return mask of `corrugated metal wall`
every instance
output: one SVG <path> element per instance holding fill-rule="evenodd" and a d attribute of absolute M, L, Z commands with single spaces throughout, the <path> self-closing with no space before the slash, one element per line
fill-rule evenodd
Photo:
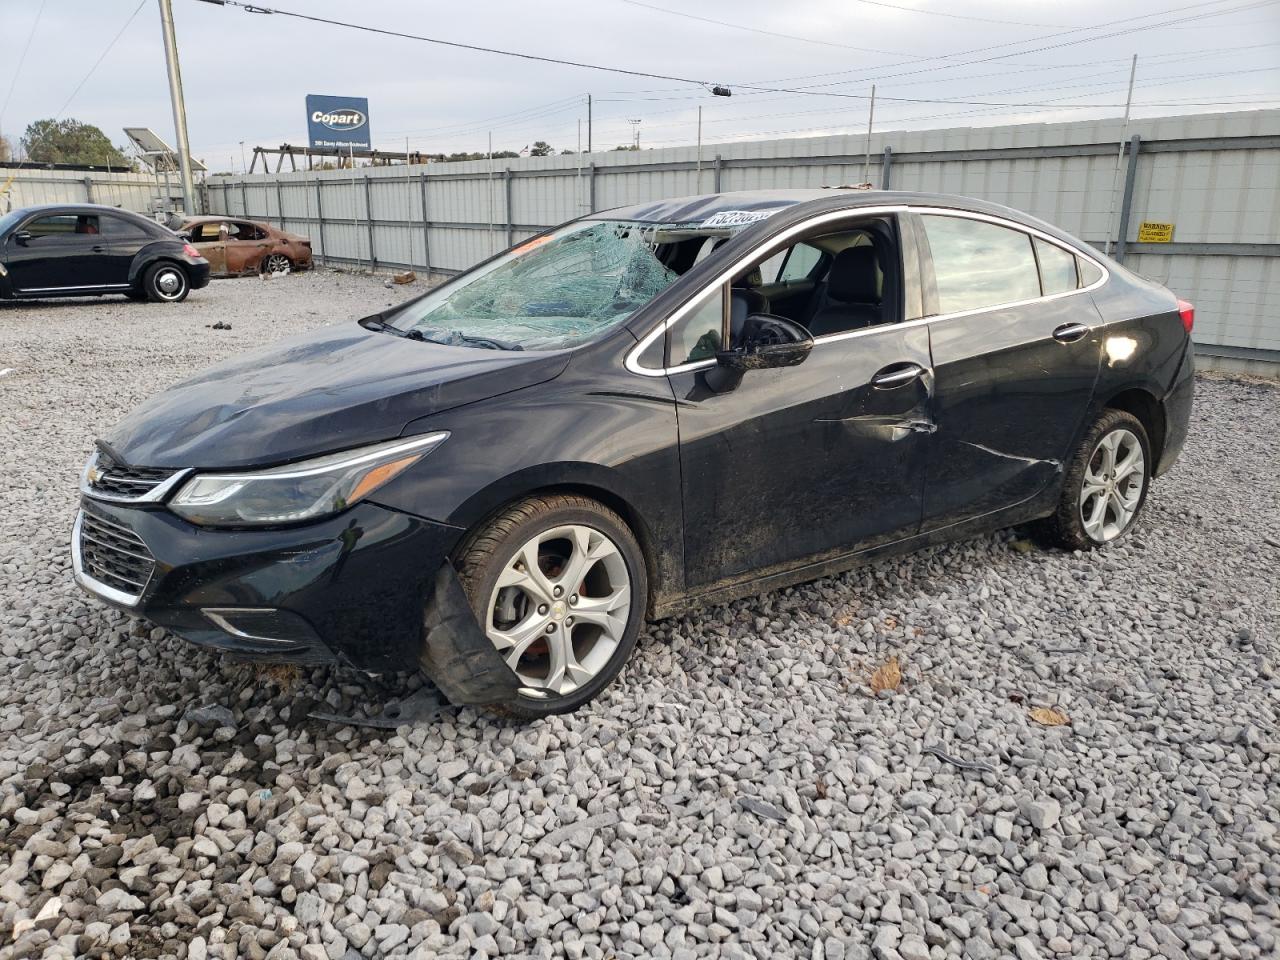
<path fill-rule="evenodd" d="M 1124 131 L 1119 120 L 887 133 L 872 136 L 869 180 L 896 189 L 953 193 L 1004 203 L 1049 220 L 1100 248 L 1120 231 L 1125 186 L 1132 196 L 1122 251 L 1127 265 L 1166 284 L 1197 304 L 1196 338 L 1204 353 L 1280 369 L 1280 110 L 1136 120 Z M 209 211 L 269 220 L 310 236 L 318 253 L 329 262 L 455 272 L 545 227 L 594 210 L 659 198 L 717 191 L 838 185 L 863 180 L 865 140 L 859 135 L 722 144 L 704 149 L 700 160 L 694 147 L 522 159 L 209 178 L 206 189 Z M 1175 223 L 1172 244 L 1137 244 L 1143 220 Z M 1117 150 L 1121 136 L 1138 138 L 1135 164 Z"/>
<path fill-rule="evenodd" d="M 98 203 L 120 207 L 147 215 L 151 214 L 155 199 L 166 194 L 162 184 L 150 173 L 87 172 L 30 168 L 0 168 L 0 212 L 27 206 L 49 203 Z M 169 193 L 180 195 L 175 176 Z"/>

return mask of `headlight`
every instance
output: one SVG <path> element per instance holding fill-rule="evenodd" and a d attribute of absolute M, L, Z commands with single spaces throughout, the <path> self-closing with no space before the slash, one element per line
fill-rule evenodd
<path fill-rule="evenodd" d="M 198 474 L 185 483 L 169 503 L 170 509 L 193 523 L 212 526 L 235 526 L 253 524 L 283 524 L 314 519 L 339 512 L 353 505 L 426 455 L 448 437 L 447 431 L 373 445 L 266 470 L 242 473 Z"/>

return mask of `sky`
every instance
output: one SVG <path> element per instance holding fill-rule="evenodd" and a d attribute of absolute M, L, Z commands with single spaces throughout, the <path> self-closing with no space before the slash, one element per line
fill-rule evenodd
<path fill-rule="evenodd" d="M 1033 0 L 719 0 L 484 0 L 477 2 L 427 0 L 264 0 L 262 6 L 405 33 L 679 79 L 659 79 L 464 50 L 195 0 L 173 0 L 192 152 L 216 172 L 241 169 L 243 148 L 306 143 L 305 95 L 312 93 L 367 97 L 375 147 L 448 152 L 498 149 L 520 150 L 537 140 L 573 150 L 586 135 L 586 95 L 593 95 L 593 149 L 630 143 L 637 126 L 642 148 L 694 144 L 701 105 L 703 143 L 865 131 L 872 83 L 876 84 L 876 131 L 1038 122 L 1122 116 L 1132 55 L 1138 54 L 1133 116 L 1280 108 L 1280 0 L 1077 0 L 1070 4 Z M 0 132 L 16 140 L 31 120 L 66 116 L 97 125 L 121 145 L 124 126 L 147 126 L 174 142 L 157 0 L 0 0 Z M 711 84 L 726 84 L 734 96 L 712 97 Z"/>

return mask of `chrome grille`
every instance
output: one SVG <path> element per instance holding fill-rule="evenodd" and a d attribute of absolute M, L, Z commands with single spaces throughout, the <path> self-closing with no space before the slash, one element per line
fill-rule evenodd
<path fill-rule="evenodd" d="M 143 540 L 125 525 L 85 510 L 81 515 L 79 545 L 82 572 L 97 582 L 134 597 L 140 596 L 149 581 L 155 565 L 154 558 Z"/>
<path fill-rule="evenodd" d="M 141 499 L 178 471 L 172 469 L 136 467 L 118 463 L 106 454 L 99 452 L 89 470 L 88 483 L 90 491 L 111 499 Z"/>

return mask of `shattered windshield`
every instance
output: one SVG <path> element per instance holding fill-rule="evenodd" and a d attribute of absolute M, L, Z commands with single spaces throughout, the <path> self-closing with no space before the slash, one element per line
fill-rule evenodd
<path fill-rule="evenodd" d="M 660 225 L 627 221 L 580 221 L 519 245 L 484 267 L 386 316 L 384 326 L 403 336 L 443 343 L 499 349 L 550 350 L 578 345 L 617 325 L 679 278 L 679 271 L 661 262 Z"/>

